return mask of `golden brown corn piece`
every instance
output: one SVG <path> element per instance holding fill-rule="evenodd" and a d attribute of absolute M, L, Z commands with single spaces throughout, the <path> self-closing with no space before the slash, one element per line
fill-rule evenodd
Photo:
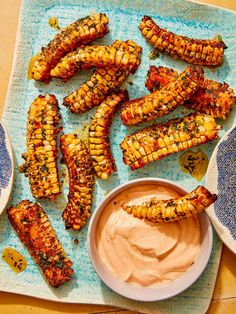
<path fill-rule="evenodd" d="M 69 186 L 68 203 L 62 214 L 62 217 L 65 223 L 66 229 L 72 228 L 75 230 L 79 230 L 85 225 L 87 220 L 90 216 L 92 200 L 92 195 L 94 183 L 94 176 L 92 170 L 92 162 L 89 153 L 85 144 L 80 140 L 76 134 L 66 134 L 61 136 L 60 140 L 62 153 L 68 168 L 69 176 Z"/>
<path fill-rule="evenodd" d="M 57 160 L 58 152 L 56 140 L 57 140 L 57 135 L 60 130 L 58 126 L 60 119 L 58 104 L 55 95 L 49 95 L 43 96 L 39 95 L 32 103 L 28 112 L 27 133 L 27 154 L 23 154 L 26 161 L 27 173 L 29 177 L 30 186 L 32 194 L 35 198 L 55 199 L 60 192 L 59 177 L 58 179 Z"/>
<path fill-rule="evenodd" d="M 211 80 L 205 78 L 204 80 L 200 82 L 200 85 L 196 92 L 191 96 L 189 100 L 184 103 L 187 108 L 194 109 L 202 113 L 211 115 L 215 118 L 227 119 L 232 109 L 232 107 L 236 102 L 236 98 L 234 95 L 234 91 L 230 88 L 228 84 L 218 82 Z M 146 84 L 145 85 L 149 91 L 153 92 L 153 91 L 157 90 L 171 82 L 175 81 L 178 77 L 178 72 L 170 68 L 151 66 L 148 72 Z"/>
<path fill-rule="evenodd" d="M 86 46 L 79 48 L 75 51 L 68 54 L 63 58 L 60 61 L 56 66 L 56 67 L 51 70 L 50 75 L 53 77 L 59 78 L 66 81 L 73 77 L 78 71 L 89 69 L 94 67 L 99 68 L 103 68 L 116 67 L 127 70 L 131 73 L 135 72 L 139 64 L 139 58 L 137 58 L 137 54 L 131 50 L 130 51 L 121 45 L 118 47 L 112 46 Z"/>
<path fill-rule="evenodd" d="M 69 108 L 72 112 L 77 113 L 82 113 L 87 111 L 98 105 L 105 99 L 107 95 L 111 93 L 123 83 L 130 73 L 127 69 L 120 69 L 116 67 L 111 67 L 113 68 L 96 69 L 90 80 L 85 83 L 78 89 L 74 92 L 64 98 L 63 105 Z M 123 49 L 126 49 L 136 55 L 138 64 L 139 65 L 141 61 L 140 55 L 141 55 L 142 48 L 135 43 L 129 40 L 123 42 L 118 40 L 113 43 L 114 47 L 118 48 L 123 47 Z"/>
<path fill-rule="evenodd" d="M 20 239 L 28 249 L 31 255 L 42 271 L 45 278 L 52 287 L 58 287 L 71 279 L 71 277 L 74 272 L 71 267 L 73 264 L 67 257 L 65 252 L 46 214 L 38 203 L 33 203 L 27 200 L 23 200 L 19 204 L 8 209 L 7 213 L 11 224 L 17 233 Z"/>
<path fill-rule="evenodd" d="M 113 173 L 117 170 L 116 166 L 115 161 L 112 155 L 109 138 L 110 128 L 112 121 L 113 116 L 118 109 L 121 103 L 127 99 L 128 95 L 127 91 L 122 91 L 113 94 L 109 96 L 100 104 L 95 113 L 89 129 L 89 149 L 94 169 L 98 177 L 102 179 L 106 179 Z"/>
<path fill-rule="evenodd" d="M 46 47 L 43 47 L 41 52 L 34 57 L 32 59 L 29 66 L 29 76 L 35 80 L 46 81 L 46 82 L 50 80 L 50 70 L 55 67 L 62 57 L 63 57 L 69 52 L 73 51 L 79 46 L 84 45 L 91 42 L 96 39 L 102 37 L 109 32 L 108 25 L 109 21 L 104 13 L 99 13 L 101 14 L 96 14 L 79 19 L 75 22 L 71 24 L 64 29 L 58 34 L 55 37 Z"/>
<path fill-rule="evenodd" d="M 173 69 L 161 66 L 152 66 L 151 65 L 147 74 L 147 79 L 145 85 L 149 92 L 153 92 L 159 90 L 163 87 L 172 82 L 176 81 L 179 75 L 179 73 Z M 201 85 L 201 82 L 199 82 L 199 85 Z"/>
<path fill-rule="evenodd" d="M 130 166 L 131 170 L 139 169 L 149 163 L 160 159 L 173 153 L 188 149 L 195 146 L 206 143 L 218 138 L 218 131 L 221 127 L 217 125 L 213 117 L 208 115 L 195 113 L 184 117 L 170 120 L 166 123 L 162 124 L 158 124 L 141 130 L 129 136 L 126 136 L 120 145 L 123 152 L 123 157 L 124 163 Z"/>
<path fill-rule="evenodd" d="M 223 64 L 224 51 L 227 47 L 223 41 L 219 39 L 206 40 L 194 39 L 182 36 L 177 35 L 171 32 L 161 28 L 148 16 L 144 16 L 139 26 L 140 31 L 150 44 L 154 46 L 158 51 L 162 51 L 167 53 L 172 56 L 179 58 L 189 63 L 197 65 L 210 66 L 217 66 Z"/>
<path fill-rule="evenodd" d="M 217 200 L 217 196 L 209 191 L 203 186 L 198 186 L 195 190 L 181 197 L 173 199 L 164 200 L 160 200 L 153 198 L 146 202 L 140 205 L 124 205 L 122 206 L 124 210 L 138 218 L 143 218 L 156 223 L 175 221 L 187 218 L 203 212 L 207 208 Z"/>
<path fill-rule="evenodd" d="M 168 114 L 184 103 L 197 89 L 201 80 L 203 80 L 203 70 L 200 68 L 190 67 L 189 65 L 180 75 L 177 80 L 164 86 L 161 90 L 157 91 L 143 97 L 129 101 L 124 106 L 121 113 L 121 119 L 125 125 L 133 125 L 152 120 L 158 117 Z"/>

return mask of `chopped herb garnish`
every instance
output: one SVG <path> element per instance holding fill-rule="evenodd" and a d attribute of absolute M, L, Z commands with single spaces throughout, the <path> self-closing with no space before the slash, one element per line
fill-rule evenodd
<path fill-rule="evenodd" d="M 159 52 L 157 50 L 153 49 L 153 51 L 152 49 L 148 56 L 150 60 L 154 60 L 158 58 L 159 56 Z"/>

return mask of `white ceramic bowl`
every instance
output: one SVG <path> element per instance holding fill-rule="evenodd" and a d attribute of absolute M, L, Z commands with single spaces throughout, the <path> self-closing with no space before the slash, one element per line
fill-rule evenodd
<path fill-rule="evenodd" d="M 157 178 L 142 178 L 144 179 L 139 179 L 128 182 L 119 186 L 110 192 L 102 201 L 98 206 L 92 216 L 89 226 L 87 239 L 89 255 L 92 263 L 98 275 L 103 281 L 108 286 L 113 290 L 123 296 L 132 299 L 142 301 L 157 301 L 166 299 L 174 296 L 180 293 L 192 285 L 199 277 L 205 268 L 210 257 L 213 242 L 212 229 L 210 221 L 206 213 L 199 215 L 202 239 L 200 252 L 195 262 L 181 277 L 170 283 L 161 285 L 154 287 L 140 287 L 120 280 L 109 270 L 105 266 L 100 258 L 96 244 L 96 229 L 101 213 L 109 201 L 116 195 L 128 188 L 139 185 L 150 184 L 155 184 L 167 186 L 177 191 L 182 195 L 186 194 L 188 192 L 179 185 L 171 181 Z"/>

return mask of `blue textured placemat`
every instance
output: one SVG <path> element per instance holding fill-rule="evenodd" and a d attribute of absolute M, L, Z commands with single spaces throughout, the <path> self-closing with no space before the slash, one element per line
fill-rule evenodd
<path fill-rule="evenodd" d="M 187 64 L 181 61 L 176 61 L 165 55 L 160 54 L 159 58 L 153 61 L 148 58 L 148 54 L 151 48 L 142 37 L 138 29 L 138 25 L 143 15 L 150 15 L 159 21 L 162 26 L 181 34 L 193 37 L 210 38 L 217 34 L 221 34 L 229 48 L 226 51 L 226 59 L 223 66 L 214 70 L 206 69 L 207 77 L 227 82 L 235 89 L 235 54 L 236 46 L 235 37 L 236 15 L 232 12 L 178 0 L 146 1 L 99 0 L 95 1 L 89 0 L 83 2 L 74 0 L 25 0 L 21 12 L 15 62 L 8 95 L 4 111 L 3 120 L 8 130 L 13 146 L 15 157 L 15 172 L 14 191 L 11 203 L 14 204 L 25 198 L 32 200 L 27 178 L 17 172 L 17 167 L 22 162 L 21 153 L 25 151 L 25 142 L 27 111 L 30 104 L 38 94 L 54 93 L 58 99 L 63 119 L 64 132 L 74 132 L 83 126 L 93 115 L 93 110 L 81 115 L 72 115 L 65 107 L 61 106 L 62 98 L 75 89 L 90 76 L 91 72 L 80 74 L 65 84 L 55 80 L 48 85 L 27 80 L 27 69 L 29 59 L 55 35 L 55 31 L 48 26 L 48 17 L 57 16 L 61 27 L 65 26 L 76 19 L 94 11 L 105 12 L 109 18 L 110 33 L 106 37 L 99 41 L 108 44 L 119 38 L 123 40 L 130 39 L 137 41 L 143 48 L 142 65 L 135 75 L 131 77 L 133 85 L 127 84 L 131 98 L 142 95 L 147 93 L 144 84 L 148 68 L 151 64 L 167 66 L 182 70 Z M 204 313 L 208 306 L 212 295 L 220 257 L 221 244 L 215 235 L 214 240 L 214 248 L 208 266 L 198 281 L 190 288 L 178 296 L 163 302 L 148 303 L 131 301 L 116 294 L 106 287 L 97 276 L 88 258 L 86 243 L 87 227 L 80 233 L 65 231 L 64 224 L 60 218 L 61 212 L 66 203 L 67 190 L 65 186 L 63 192 L 55 202 L 40 202 L 48 213 L 49 218 L 69 256 L 74 263 L 75 275 L 71 282 L 56 290 L 49 287 L 41 276 L 37 267 L 11 228 L 4 213 L 0 219 L 0 251 L 7 246 L 16 247 L 27 259 L 29 264 L 26 271 L 17 275 L 11 271 L 4 262 L 0 260 L 0 290 L 15 292 L 48 299 L 68 302 L 106 304 L 113 305 L 149 313 Z M 179 154 L 173 155 L 151 164 L 136 172 L 131 172 L 123 163 L 119 144 L 128 131 L 121 123 L 117 113 L 111 131 L 112 147 L 119 171 L 105 182 L 97 180 L 94 201 L 94 208 L 107 191 L 128 180 L 141 177 L 161 177 L 173 180 L 190 190 L 200 183 L 181 171 L 178 162 Z M 210 157 L 216 142 L 201 146 L 205 153 Z M 230 118 L 225 124 L 225 128 L 220 132 L 221 136 L 233 123 L 233 113 Z M 180 110 L 158 121 L 165 120 L 178 114 Z M 79 246 L 74 245 L 73 240 L 77 236 L 79 240 Z M 128 132 L 132 132 L 136 128 L 130 128 Z"/>

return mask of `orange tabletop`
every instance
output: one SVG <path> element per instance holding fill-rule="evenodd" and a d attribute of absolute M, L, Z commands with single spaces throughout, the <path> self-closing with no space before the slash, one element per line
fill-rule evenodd
<path fill-rule="evenodd" d="M 110 312 L 115 313 L 120 312 L 127 314 L 133 312 L 110 307 L 93 305 L 86 305 L 58 303 L 36 299 L 29 297 L 8 293 L 0 292 L 0 314 L 10 314 L 14 313 L 21 314 L 31 314 L 81 313 L 106 313 Z M 0 74 L 1 83 L 0 94 L 0 117 L 2 112 L 3 106 L 5 100 L 13 58 L 17 26 L 21 0 L 1 0 L 0 21 Z M 236 314 L 236 256 L 232 253 L 224 246 L 222 253 L 220 265 L 215 288 L 208 314 Z M 200 0 L 197 2 L 207 3 L 220 6 L 231 9 L 236 11 L 236 0 Z"/>

